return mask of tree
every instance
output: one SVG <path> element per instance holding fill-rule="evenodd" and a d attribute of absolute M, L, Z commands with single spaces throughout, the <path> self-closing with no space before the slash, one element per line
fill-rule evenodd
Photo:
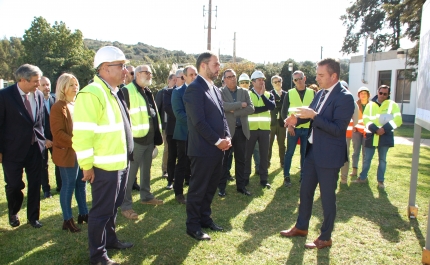
<path fill-rule="evenodd" d="M 377 51 L 382 51 L 389 46 L 392 50 L 399 49 L 400 35 L 401 31 L 400 26 L 400 15 L 401 10 L 398 7 L 401 0 L 356 0 L 351 6 L 347 8 L 346 13 L 340 17 L 347 29 L 341 51 L 346 54 L 357 53 L 360 39 L 368 34 L 373 33 L 373 37 L 376 45 L 372 47 Z"/>
<path fill-rule="evenodd" d="M 27 63 L 37 65 L 53 83 L 63 72 L 71 72 L 77 77 L 82 87 L 91 79 L 94 73 L 93 64 L 94 52 L 85 47 L 83 40 L 83 36 L 81 30 L 76 30 L 72 33 L 63 22 L 55 22 L 52 27 L 43 17 L 35 17 L 29 29 L 25 31 L 22 42 L 25 49 L 25 54 L 24 58 Z"/>
<path fill-rule="evenodd" d="M 19 66 L 23 64 L 23 58 L 24 48 L 21 42 L 21 38 L 11 37 L 9 40 L 5 38 L 2 40 L 0 40 L 0 78 L 7 80 L 15 80 L 14 76 L 14 72 Z"/>
<path fill-rule="evenodd" d="M 217 87 L 221 87 L 221 80 L 223 72 L 227 69 L 232 69 L 236 72 L 237 78 L 243 73 L 249 74 L 247 75 L 250 76 L 255 69 L 255 64 L 251 62 L 244 62 L 242 63 L 227 63 L 223 64 L 220 70 L 220 74 L 218 79 L 214 82 Z"/>

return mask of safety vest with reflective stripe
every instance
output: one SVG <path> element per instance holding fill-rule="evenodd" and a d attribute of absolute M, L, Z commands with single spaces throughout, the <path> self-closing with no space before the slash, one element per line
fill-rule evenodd
<path fill-rule="evenodd" d="M 306 87 L 305 95 L 303 99 L 303 103 L 302 101 L 299 94 L 296 89 L 290 89 L 288 92 L 289 100 L 290 104 L 289 109 L 288 108 L 289 115 L 294 114 L 297 110 L 298 107 L 308 107 L 311 103 L 315 95 L 314 90 L 307 88 Z M 311 122 L 307 122 L 298 126 L 295 127 L 297 128 L 309 128 Z"/>
<path fill-rule="evenodd" d="M 252 114 L 248 116 L 249 129 L 252 130 L 270 130 L 270 126 L 271 120 L 270 110 L 269 110 L 256 114 Z M 253 90 L 249 90 L 250 98 L 253 103 L 254 107 L 264 107 L 265 105 L 262 98 L 258 96 L 257 95 Z M 263 93 L 268 100 L 270 97 L 270 93 L 266 91 Z"/>
<path fill-rule="evenodd" d="M 132 82 L 127 85 L 124 88 L 128 90 L 130 104 L 129 111 L 131 123 L 133 138 L 141 138 L 147 135 L 150 126 L 149 121 L 148 111 L 145 99 L 143 97 L 139 92 L 133 82 Z"/>
<path fill-rule="evenodd" d="M 394 117 L 387 122 L 392 126 L 393 130 L 399 127 L 402 123 L 402 119 L 399 107 L 394 101 L 390 100 L 385 100 L 380 106 L 375 102 L 370 102 L 366 107 L 363 113 L 363 119 L 365 126 L 366 133 L 370 133 L 369 126 L 375 124 L 379 129 L 385 124 L 381 124 L 380 117 L 384 114 L 390 114 Z M 379 142 L 379 135 L 375 134 L 373 136 L 373 146 L 378 146 Z"/>
<path fill-rule="evenodd" d="M 97 76 L 94 76 L 94 81 L 82 89 L 78 94 L 75 104 L 73 122 L 73 130 L 72 145 L 76 153 L 79 165 L 82 169 L 87 170 L 96 167 L 108 171 L 122 170 L 127 167 L 127 148 L 123 121 L 120 109 L 117 101 L 105 83 Z"/>

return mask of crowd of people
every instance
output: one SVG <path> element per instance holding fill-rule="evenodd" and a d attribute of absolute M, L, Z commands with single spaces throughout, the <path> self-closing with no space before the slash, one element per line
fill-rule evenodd
<path fill-rule="evenodd" d="M 119 207 L 124 218 L 138 219 L 138 214 L 133 209 L 132 189 L 139 190 L 141 204 L 162 205 L 163 201 L 152 195 L 150 184 L 152 160 L 158 146 L 164 144 L 162 155 L 162 172 L 167 181 L 166 190 L 174 190 L 176 202 L 186 205 L 186 233 L 197 240 L 210 240 L 210 236 L 202 230 L 224 231 L 211 217 L 211 203 L 217 191 L 220 197 L 227 197 L 227 181 L 235 181 L 237 193 L 252 197 L 252 192 L 247 189 L 252 171 L 252 159 L 262 189 L 271 189 L 267 173 L 273 159 L 278 159 L 283 170 L 285 188 L 300 183 L 300 203 L 297 221 L 293 228 L 279 232 L 286 237 L 307 236 L 316 186 L 320 186 L 324 219 L 319 237 L 304 247 L 321 249 L 332 245 L 332 234 L 336 213 L 336 190 L 340 174 L 341 185 L 348 183 L 349 163 L 349 145 L 353 143 L 351 183 L 366 183 L 373 155 L 378 149 L 379 161 L 377 173 L 378 188 L 384 189 L 387 151 L 394 145 L 393 131 L 403 123 L 398 105 L 390 99 L 390 87 L 381 84 L 372 100 L 368 87 L 360 87 L 355 103 L 346 82 L 339 80 L 340 66 L 338 59 L 325 59 L 318 62 L 316 79 L 319 85 L 306 86 L 306 75 L 300 69 L 293 73 L 294 88 L 287 91 L 282 90 L 282 76 L 276 75 L 271 77 L 272 90 L 266 90 L 264 73 L 256 69 L 249 78 L 247 73 L 238 74 L 232 68 L 220 73 L 220 63 L 217 55 L 206 51 L 198 57 L 196 65 L 188 65 L 168 76 L 167 85 L 154 96 L 149 88 L 152 83 L 152 71 L 149 65 L 131 66 L 121 50 L 111 45 L 98 49 L 94 59 L 94 67 L 97 73 L 89 84 L 81 89 L 74 74 L 64 73 L 57 79 L 55 98 L 51 94 L 51 82 L 36 65 L 24 64 L 15 71 L 16 83 L 0 91 L 0 158 L 5 178 L 10 226 L 15 227 L 20 225 L 19 213 L 24 199 L 23 169 L 27 178 L 27 221 L 33 228 L 41 228 L 40 215 L 40 188 L 45 198 L 52 198 L 48 177 L 48 149 L 55 165 L 57 188 L 60 193 L 60 204 L 64 219 L 62 229 L 73 233 L 82 231 L 75 222 L 71 206 L 73 192 L 78 205 L 78 224 L 88 223 L 88 239 L 91 264 L 119 264 L 108 258 L 107 249 L 130 249 L 134 244 L 117 240 L 115 229 L 116 216 Z M 292 160 L 296 146 L 300 144 L 300 180 L 292 180 L 291 169 Z M 86 199 L 86 182 L 91 184 L 92 207 L 88 210 Z M 218 89 L 213 83 L 221 75 L 223 86 Z M 271 153 L 276 138 L 279 154 Z M 358 175 L 358 164 L 362 156 L 362 170 Z M 234 177 L 230 173 L 234 158 Z M 183 194 L 186 184 L 189 192 Z"/>

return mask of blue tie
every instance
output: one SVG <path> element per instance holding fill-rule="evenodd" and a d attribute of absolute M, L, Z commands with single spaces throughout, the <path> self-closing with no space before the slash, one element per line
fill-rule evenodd
<path fill-rule="evenodd" d="M 317 111 L 318 113 L 319 109 L 324 101 L 325 97 L 328 92 L 328 90 L 323 90 L 322 94 L 320 98 L 316 108 L 315 107 L 315 111 Z"/>

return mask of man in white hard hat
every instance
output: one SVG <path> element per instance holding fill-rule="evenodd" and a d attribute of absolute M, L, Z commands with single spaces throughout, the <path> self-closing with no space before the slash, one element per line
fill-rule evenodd
<path fill-rule="evenodd" d="M 250 85 L 250 80 L 249 76 L 245 73 L 242 73 L 239 77 L 238 81 L 239 85 L 239 87 L 246 89 L 249 89 Z"/>
<path fill-rule="evenodd" d="M 123 249 L 130 248 L 134 244 L 119 241 L 115 231 L 115 222 L 118 208 L 123 202 L 127 184 L 129 159 L 133 149 L 133 141 L 129 116 L 122 92 L 118 88 L 124 81 L 126 74 L 126 59 L 124 53 L 118 48 L 111 46 L 105 46 L 98 50 L 94 59 L 94 67 L 97 71 L 93 82 L 86 86 L 78 93 L 74 110 L 73 133 L 73 148 L 76 152 L 79 165 L 83 170 L 83 181 L 90 181 L 92 188 L 92 207 L 89 213 L 88 222 L 88 234 L 90 257 L 90 264 L 119 264 L 109 259 L 106 249 Z"/>
<path fill-rule="evenodd" d="M 270 131 L 270 126 L 271 120 L 270 111 L 275 108 L 274 96 L 265 90 L 265 75 L 257 69 L 251 76 L 253 87 L 249 92 L 251 100 L 255 109 L 254 113 L 248 116 L 250 135 L 246 145 L 245 168 L 245 172 L 244 176 L 247 184 L 251 173 L 251 159 L 256 142 L 259 144 L 260 164 L 259 168 L 260 184 L 264 188 L 271 188 L 271 186 L 268 182 L 268 159 Z M 243 187 L 242 192 L 243 194 L 250 193 Z"/>

